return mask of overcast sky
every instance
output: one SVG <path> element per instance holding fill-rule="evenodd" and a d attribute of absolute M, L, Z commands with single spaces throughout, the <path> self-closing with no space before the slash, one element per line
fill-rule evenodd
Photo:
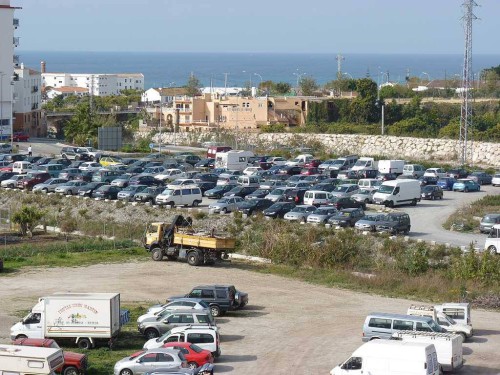
<path fill-rule="evenodd" d="M 174 52 L 225 52 L 376 53 L 463 53 L 462 0 L 88 0 L 12 0 L 13 5 L 22 6 L 15 14 L 22 24 L 16 35 L 21 37 L 20 50 L 65 51 L 151 51 Z M 481 6 L 476 9 L 476 14 L 480 19 L 474 23 L 473 32 L 474 53 L 499 54 L 500 17 L 500 0 L 476 0 Z"/>

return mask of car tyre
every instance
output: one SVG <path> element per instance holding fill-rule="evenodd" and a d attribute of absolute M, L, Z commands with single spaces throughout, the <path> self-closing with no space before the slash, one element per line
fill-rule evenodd
<path fill-rule="evenodd" d="M 79 372 L 77 368 L 73 366 L 68 366 L 70 367 L 65 368 L 63 372 L 63 375 L 79 375 Z"/>
<path fill-rule="evenodd" d="M 43 194 L 44 193 L 48 193 L 48 189 L 47 188 L 43 188 L 45 189 L 42 189 Z"/>
<path fill-rule="evenodd" d="M 25 335 L 18 335 L 17 337 L 16 335 L 16 340 L 21 339 L 25 339 L 28 337 Z"/>
<path fill-rule="evenodd" d="M 161 248 L 157 247 L 156 247 L 152 249 L 151 252 L 152 259 L 155 261 L 161 261 L 163 258 L 163 252 Z"/>
<path fill-rule="evenodd" d="M 219 306 L 217 305 L 211 305 L 210 308 L 211 315 L 214 317 L 217 317 L 221 315 L 221 310 Z"/>
<path fill-rule="evenodd" d="M 226 207 L 225 207 L 221 209 L 221 213 L 226 214 L 228 212 Z"/>
<path fill-rule="evenodd" d="M 469 192 L 469 191 L 468 187 L 465 187 L 464 190 L 465 193 Z"/>
<path fill-rule="evenodd" d="M 188 362 L 188 368 L 194 370 L 198 368 L 198 364 L 195 362 Z"/>
<path fill-rule="evenodd" d="M 92 345 L 89 339 L 85 338 L 83 338 L 78 341 L 78 348 L 86 350 L 88 350 L 92 348 Z"/>
<path fill-rule="evenodd" d="M 193 200 L 192 206 L 194 207 L 198 207 L 200 202 L 196 200 L 194 202 Z"/>
<path fill-rule="evenodd" d="M 152 328 L 149 328 L 145 330 L 144 335 L 148 340 L 153 339 L 159 337 L 159 332 L 156 330 Z"/>
<path fill-rule="evenodd" d="M 129 369 L 123 369 L 120 373 L 120 375 L 133 375 L 133 372 Z"/>
<path fill-rule="evenodd" d="M 394 203 L 392 201 L 388 201 L 385 205 L 387 207 L 392 208 L 394 207 Z"/>
<path fill-rule="evenodd" d="M 495 255 L 497 252 L 497 250 L 495 246 L 492 245 L 488 247 L 488 250 L 490 253 Z"/>
<path fill-rule="evenodd" d="M 192 266 L 199 266 L 202 260 L 200 254 L 195 250 L 192 251 L 190 251 L 187 256 L 187 260 L 188 264 Z"/>

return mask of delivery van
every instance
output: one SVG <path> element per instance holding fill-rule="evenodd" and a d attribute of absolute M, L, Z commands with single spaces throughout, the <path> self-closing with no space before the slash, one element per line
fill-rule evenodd
<path fill-rule="evenodd" d="M 451 318 L 456 322 L 460 324 L 464 324 L 468 325 L 472 327 L 471 312 L 471 307 L 469 303 L 444 303 L 440 305 L 435 305 L 434 307 L 438 312 L 442 312 L 447 316 Z"/>
<path fill-rule="evenodd" d="M 399 205 L 410 204 L 414 206 L 421 200 L 421 189 L 419 181 L 411 179 L 396 179 L 398 180 L 384 181 L 372 198 L 375 204 L 384 205 L 388 207 L 393 207 Z"/>
<path fill-rule="evenodd" d="M 157 205 L 169 205 L 170 207 L 177 206 L 186 206 L 188 205 L 196 207 L 202 202 L 202 195 L 201 190 L 198 186 L 194 185 L 187 185 L 183 186 L 164 189 L 162 193 L 157 196 L 155 201 Z"/>
<path fill-rule="evenodd" d="M 432 318 L 424 316 L 418 316 L 375 312 L 368 315 L 366 318 L 363 326 L 362 341 L 366 342 L 368 341 L 380 339 L 390 339 L 393 333 L 397 331 L 404 330 L 427 332 L 433 332 L 442 333 L 446 331 L 436 323 Z"/>
<path fill-rule="evenodd" d="M 399 175 L 403 174 L 405 164 L 405 160 L 380 160 L 378 163 L 378 168 L 379 172 L 383 174 L 392 173 Z"/>
<path fill-rule="evenodd" d="M 26 161 L 16 161 L 15 163 L 14 161 L 12 168 L 12 172 L 19 174 L 25 174 L 33 170 L 33 168 L 32 164 Z"/>
<path fill-rule="evenodd" d="M 376 340 L 365 343 L 354 352 L 351 357 L 331 370 L 330 375 L 346 375 L 350 374 L 355 375 L 363 374 L 378 375 L 439 375 L 439 365 L 436 350 L 433 344 L 417 342 L 411 342 L 395 340 Z"/>
<path fill-rule="evenodd" d="M 2 345 L 0 347 L 0 375 L 54 375 L 56 370 L 62 368 L 64 362 L 63 351 L 59 348 L 50 348 L 12 345 Z"/>

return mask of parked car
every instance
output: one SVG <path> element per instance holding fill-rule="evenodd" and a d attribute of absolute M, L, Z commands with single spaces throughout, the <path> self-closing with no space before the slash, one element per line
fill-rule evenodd
<path fill-rule="evenodd" d="M 214 358 L 212 354 L 209 350 L 205 350 L 194 344 L 187 342 L 170 342 L 163 345 L 162 348 L 169 348 L 173 349 L 178 350 L 183 354 L 187 361 L 189 369 L 196 369 L 208 363 L 214 363 Z"/>
<path fill-rule="evenodd" d="M 74 195 L 78 194 L 78 192 L 79 188 L 87 184 L 83 181 L 68 181 L 67 183 L 61 184 L 54 189 L 55 193 L 66 195 Z"/>
<path fill-rule="evenodd" d="M 101 182 L 88 182 L 88 183 L 82 186 L 78 189 L 78 194 L 79 196 L 88 197 L 92 197 L 93 192 L 102 186 L 106 184 L 107 183 Z"/>
<path fill-rule="evenodd" d="M 454 183 L 453 187 L 453 191 L 460 191 L 467 192 L 476 191 L 480 191 L 480 184 L 479 184 L 475 181 L 471 179 L 459 179 Z"/>
<path fill-rule="evenodd" d="M 441 168 L 428 168 L 424 173 L 424 177 L 428 176 L 433 177 L 439 178 L 443 177 L 447 177 L 447 174 L 445 170 Z"/>
<path fill-rule="evenodd" d="M 130 175 L 122 175 L 110 182 L 112 183 L 109 184 L 122 188 L 127 187 L 129 183 L 129 181 L 131 177 Z"/>
<path fill-rule="evenodd" d="M 270 207 L 274 202 L 264 198 L 260 198 L 256 197 L 251 199 L 245 199 L 244 201 L 237 203 L 237 211 L 247 215 L 251 215 L 257 212 L 261 212 Z"/>
<path fill-rule="evenodd" d="M 236 183 L 232 183 L 234 184 L 222 185 L 218 185 L 213 188 L 206 191 L 205 192 L 205 197 L 213 199 L 219 199 L 223 197 L 224 193 L 228 192 L 229 191 L 236 186 L 237 186 Z"/>
<path fill-rule="evenodd" d="M 343 209 L 338 212 L 338 214 L 333 216 L 328 219 L 328 223 L 333 226 L 342 227 L 354 227 L 355 223 L 359 220 L 364 217 L 364 212 L 362 208 L 346 208 L 348 209 Z"/>
<path fill-rule="evenodd" d="M 123 164 L 121 161 L 121 158 L 120 158 L 116 156 L 101 156 L 100 160 L 99 158 L 99 162 L 103 167 L 107 167 L 112 165 Z"/>
<path fill-rule="evenodd" d="M 36 185 L 40 183 L 42 183 L 51 178 L 50 174 L 46 172 L 40 172 L 35 171 L 27 173 L 22 179 L 21 179 L 17 181 L 17 188 L 19 189 L 23 189 L 30 190 Z"/>
<path fill-rule="evenodd" d="M 61 150 L 61 157 L 65 159 L 74 160 L 76 160 L 78 155 L 79 155 L 78 151 L 78 147 L 73 147 L 69 146 L 67 147 L 63 147 Z"/>
<path fill-rule="evenodd" d="M 29 135 L 22 133 L 14 133 L 12 137 L 12 140 L 15 142 L 27 142 L 29 139 L 30 138 Z"/>
<path fill-rule="evenodd" d="M 469 174 L 468 179 L 472 180 L 480 185 L 492 184 L 492 176 L 484 172 L 480 171 L 476 171 Z"/>
<path fill-rule="evenodd" d="M 270 200 L 274 202 L 277 202 L 286 200 L 286 193 L 287 191 L 293 189 L 290 187 L 280 187 L 271 191 L 265 198 Z"/>
<path fill-rule="evenodd" d="M 296 206 L 293 202 L 275 202 L 273 205 L 263 211 L 263 213 L 266 217 L 275 218 L 283 218 L 285 214 L 291 210 Z"/>
<path fill-rule="evenodd" d="M 385 181 L 389 181 L 397 179 L 398 175 L 397 175 L 394 173 L 379 173 L 376 178 L 381 181 L 383 182 Z"/>
<path fill-rule="evenodd" d="M 196 183 L 197 182 L 193 179 L 185 178 L 179 178 L 167 184 L 167 188 L 173 189 L 174 188 L 190 185 L 195 185 Z"/>
<path fill-rule="evenodd" d="M 135 194 L 141 192 L 149 186 L 145 185 L 130 185 L 132 186 L 128 186 L 120 191 L 117 195 L 117 199 L 120 200 L 124 201 L 133 202 L 135 198 Z"/>
<path fill-rule="evenodd" d="M 330 193 L 335 197 L 349 197 L 355 194 L 359 191 L 359 186 L 356 184 L 343 184 L 336 186 L 336 188 Z"/>
<path fill-rule="evenodd" d="M 436 184 L 443 190 L 451 191 L 453 189 L 453 185 L 456 181 L 457 180 L 453 177 L 445 177 L 443 178 L 439 178 L 439 179 Z"/>
<path fill-rule="evenodd" d="M 327 192 L 331 192 L 334 191 L 337 185 L 333 183 L 327 182 L 323 182 L 319 183 L 314 186 L 314 190 Z"/>
<path fill-rule="evenodd" d="M 14 174 L 9 178 L 0 182 L 0 186 L 3 188 L 16 188 L 17 186 L 18 181 L 19 181 L 26 177 L 23 175 L 16 175 Z"/>
<path fill-rule="evenodd" d="M 492 178 L 492 185 L 495 186 L 500 186 L 500 173 L 495 173 L 493 177 Z"/>
<path fill-rule="evenodd" d="M 258 198 L 264 198 L 271 192 L 269 189 L 259 188 L 250 193 L 245 198 L 246 200 Z"/>
<path fill-rule="evenodd" d="M 38 191 L 47 193 L 48 192 L 54 192 L 56 187 L 60 185 L 68 182 L 67 180 L 60 178 L 50 178 L 42 183 L 35 185 L 32 190 L 33 192 L 37 192 Z"/>
<path fill-rule="evenodd" d="M 500 224 L 500 214 L 486 214 L 481 220 L 479 229 L 481 233 L 490 233 L 492 229 L 494 224 Z"/>
<path fill-rule="evenodd" d="M 64 361 L 64 365 L 55 371 L 64 375 L 81 375 L 85 374 L 87 369 L 88 363 L 88 359 L 85 354 L 77 353 L 65 350 L 63 351 Z M 56 341 L 52 339 L 38 338 L 20 338 L 13 341 L 13 345 L 23 346 L 40 347 L 56 349 L 60 348 Z"/>
<path fill-rule="evenodd" d="M 407 234 L 410 232 L 411 226 L 410 216 L 408 214 L 399 212 L 393 212 L 386 215 L 383 221 L 376 225 L 376 232 L 386 232 L 391 234 L 395 234 L 402 233 Z"/>
<path fill-rule="evenodd" d="M 286 191 L 285 196 L 285 200 L 294 202 L 297 205 L 304 204 L 304 200 L 305 194 L 308 190 L 309 189 L 301 188 L 293 188 L 295 189 L 288 190 Z"/>
<path fill-rule="evenodd" d="M 257 188 L 249 186 L 235 186 L 235 187 L 222 195 L 225 197 L 231 197 L 236 196 L 244 198 L 248 195 L 257 190 Z"/>
<path fill-rule="evenodd" d="M 115 200 L 117 199 L 117 195 L 121 189 L 115 186 L 109 185 L 102 185 L 92 193 L 92 197 L 94 198 L 105 199 Z"/>
<path fill-rule="evenodd" d="M 212 316 L 216 317 L 220 316 L 229 311 L 240 309 L 247 305 L 249 300 L 248 294 L 238 290 L 232 285 L 203 285 L 194 287 L 187 295 L 169 297 L 167 301 L 171 301 L 183 297 L 201 299 L 209 305 Z"/>
<path fill-rule="evenodd" d="M 318 208 L 317 209 L 317 210 L 312 213 L 307 217 L 307 221 L 308 223 L 319 224 L 326 224 L 329 218 L 330 218 L 338 213 L 337 209 L 333 207 L 327 206 L 323 206 Z"/>
<path fill-rule="evenodd" d="M 424 199 L 428 199 L 432 200 L 439 199 L 443 199 L 443 191 L 440 186 L 436 185 L 427 185 L 421 187 L 421 198 Z"/>
<path fill-rule="evenodd" d="M 217 174 L 213 173 L 201 173 L 197 172 L 192 178 L 203 181 L 206 181 L 216 183 L 219 177 Z"/>
<path fill-rule="evenodd" d="M 462 168 L 455 168 L 447 171 L 447 176 L 455 179 L 466 178 L 468 175 L 468 171 Z"/>
<path fill-rule="evenodd" d="M 102 167 L 99 163 L 95 162 L 83 162 L 78 168 L 83 171 L 92 171 L 101 169 Z"/>
<path fill-rule="evenodd" d="M 283 168 L 279 170 L 279 173 L 282 174 L 291 175 L 289 176 L 300 174 L 302 170 L 302 167 L 298 166 L 284 166 Z"/>
<path fill-rule="evenodd" d="M 149 202 L 150 204 L 154 204 L 156 200 L 156 197 L 162 193 L 165 189 L 163 186 L 150 186 L 138 192 L 136 192 L 134 196 L 134 201 L 144 203 Z"/>
<path fill-rule="evenodd" d="M 373 203 L 373 196 L 376 192 L 377 190 L 376 189 L 370 190 L 364 189 L 360 189 L 357 193 L 352 195 L 350 198 L 355 201 L 360 202 L 362 202 L 366 204 L 369 203 Z"/>
<path fill-rule="evenodd" d="M 237 203 L 244 201 L 244 199 L 238 196 L 234 196 L 232 197 L 224 197 L 220 199 L 215 203 L 210 204 L 208 208 L 213 211 L 216 212 L 226 213 L 235 211 L 237 208 Z"/>
<path fill-rule="evenodd" d="M 143 375 L 144 373 L 153 371 L 160 368 L 176 369 L 184 367 L 187 367 L 187 362 L 183 354 L 178 350 L 167 348 L 156 348 L 158 349 L 143 350 L 139 351 L 116 362 L 114 366 L 114 375 Z"/>
<path fill-rule="evenodd" d="M 5 172 L 0 172 L 0 182 L 10 179 L 13 176 L 17 174 L 11 171 L 7 171 Z"/>
<path fill-rule="evenodd" d="M 264 171 L 263 170 L 261 167 L 257 167 L 251 166 L 253 167 L 248 167 L 243 170 L 243 174 L 249 176 L 253 175 L 260 171 Z"/>
<path fill-rule="evenodd" d="M 300 206 L 296 206 L 291 210 L 285 214 L 283 218 L 286 220 L 291 221 L 295 221 L 306 222 L 309 215 L 313 213 L 317 210 L 317 207 L 312 205 L 298 205 Z"/>
<path fill-rule="evenodd" d="M 356 230 L 375 232 L 376 230 L 376 226 L 385 220 L 385 214 L 381 213 L 376 213 L 378 214 L 367 214 L 362 218 L 356 222 L 354 226 Z"/>
<path fill-rule="evenodd" d="M 152 175 L 149 175 L 145 174 L 143 175 L 138 175 L 131 177 L 129 181 L 129 185 L 138 185 L 157 186 L 163 186 L 163 183 Z"/>
<path fill-rule="evenodd" d="M 421 186 L 430 185 L 435 185 L 438 183 L 439 179 L 438 177 L 432 176 L 423 176 L 418 179 L 418 182 L 419 180 Z"/>
<path fill-rule="evenodd" d="M 338 210 L 350 208 L 362 208 L 364 211 L 366 208 L 366 203 L 364 202 L 360 202 L 355 200 L 350 197 L 333 197 L 331 201 L 327 204 L 334 207 Z"/>
<path fill-rule="evenodd" d="M 213 158 L 204 158 L 206 159 L 202 159 L 196 163 L 194 165 L 195 168 L 213 168 L 215 164 L 215 159 Z"/>
<path fill-rule="evenodd" d="M 305 167 L 304 169 L 303 167 L 300 173 L 302 175 L 309 176 L 313 175 L 317 175 L 319 173 L 319 169 L 316 167 Z"/>
<path fill-rule="evenodd" d="M 68 168 L 61 170 L 59 174 L 59 177 L 67 180 L 72 180 L 78 178 L 81 174 L 81 170 L 78 168 Z"/>

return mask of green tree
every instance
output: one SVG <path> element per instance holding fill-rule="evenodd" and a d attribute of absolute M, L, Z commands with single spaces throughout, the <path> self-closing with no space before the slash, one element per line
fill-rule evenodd
<path fill-rule="evenodd" d="M 19 211 L 15 212 L 12 218 L 12 221 L 20 226 L 20 231 L 22 236 L 28 235 L 31 237 L 34 229 L 38 224 L 45 214 L 44 212 L 40 210 L 35 207 L 29 206 L 23 206 Z"/>
<path fill-rule="evenodd" d="M 80 103 L 77 107 L 74 115 L 70 120 L 66 122 L 64 129 L 65 139 L 71 142 L 82 146 L 90 139 L 96 139 L 98 134 L 98 128 L 102 126 L 113 126 L 117 124 L 114 116 L 98 116 L 93 108 L 92 109 L 88 100 L 86 102 Z"/>
<path fill-rule="evenodd" d="M 284 95 L 290 92 L 292 87 L 291 86 L 289 83 L 285 82 L 279 82 L 275 84 L 275 93 L 280 95 Z"/>
<path fill-rule="evenodd" d="M 276 82 L 275 84 L 272 80 L 268 80 L 260 83 L 258 87 L 262 91 L 269 94 L 274 93 L 276 90 Z"/>
<path fill-rule="evenodd" d="M 362 79 L 358 79 L 356 82 L 356 90 L 358 93 L 358 97 L 365 99 L 370 99 L 374 101 L 376 99 L 377 95 L 377 87 L 376 83 L 372 80 L 368 78 L 364 78 Z"/>
<path fill-rule="evenodd" d="M 301 94 L 305 96 L 312 96 L 314 93 L 318 88 L 319 87 L 315 79 L 311 77 L 303 77 L 299 82 L 299 86 Z"/>
<path fill-rule="evenodd" d="M 192 97 L 200 95 L 201 82 L 199 80 L 194 74 L 191 74 L 185 87 L 187 90 L 187 95 Z"/>

